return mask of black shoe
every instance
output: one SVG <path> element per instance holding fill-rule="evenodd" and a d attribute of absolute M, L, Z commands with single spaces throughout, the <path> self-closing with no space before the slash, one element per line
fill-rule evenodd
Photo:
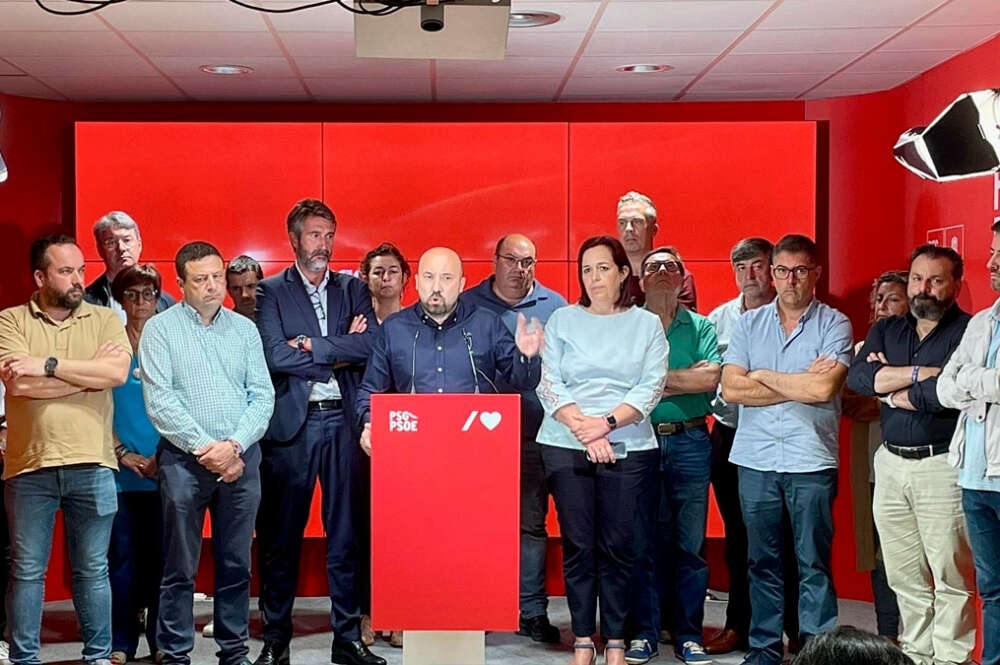
<path fill-rule="evenodd" d="M 290 665 L 290 652 L 289 645 L 276 642 L 265 641 L 262 650 L 252 665 Z"/>
<path fill-rule="evenodd" d="M 537 616 L 525 618 L 519 617 L 519 629 L 516 634 L 530 637 L 533 641 L 547 643 L 557 643 L 561 641 L 560 631 L 550 623 L 546 615 Z"/>
<path fill-rule="evenodd" d="M 340 665 L 386 665 L 386 660 L 372 653 L 360 639 L 355 641 L 339 640 L 334 640 L 331 651 L 331 662 Z"/>

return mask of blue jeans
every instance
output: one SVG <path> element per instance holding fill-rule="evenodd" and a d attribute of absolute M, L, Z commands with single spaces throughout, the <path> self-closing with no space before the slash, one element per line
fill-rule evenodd
<path fill-rule="evenodd" d="M 982 665 L 1000 665 L 1000 492 L 962 489 L 963 506 L 976 569 L 976 582 L 982 602 L 982 632 L 983 640 Z"/>
<path fill-rule="evenodd" d="M 61 508 L 64 516 L 67 548 L 72 569 L 72 593 L 83 642 L 82 656 L 84 661 L 109 658 L 111 650 L 111 600 L 107 556 L 111 529 L 117 506 L 113 470 L 95 465 L 71 465 L 24 473 L 6 480 L 5 497 L 11 536 L 11 568 L 7 604 L 11 636 L 11 662 L 16 665 L 39 665 L 40 634 L 45 575 L 49 560 L 56 511 Z"/>
<path fill-rule="evenodd" d="M 766 472 L 739 467 L 740 500 L 748 534 L 750 585 L 752 612 L 749 640 L 751 648 L 758 649 L 776 663 L 781 661 L 783 647 L 781 638 L 784 608 L 782 546 L 783 535 L 782 512 L 785 505 L 791 518 L 795 550 L 799 572 L 799 639 L 802 644 L 814 635 L 834 628 L 837 617 L 837 604 L 830 566 L 833 530 L 832 507 L 837 490 L 837 469 L 803 473 Z"/>
<path fill-rule="evenodd" d="M 124 652 L 131 662 L 135 657 L 141 632 L 145 633 L 151 656 L 156 654 L 155 630 L 158 611 L 159 591 L 163 568 L 163 539 L 162 514 L 159 491 L 127 491 L 118 494 L 119 510 L 114 520 L 108 557 L 112 597 L 112 650 Z M 137 618 L 143 608 L 147 609 L 145 626 L 140 625 Z"/>
<path fill-rule="evenodd" d="M 532 439 L 521 441 L 520 520 L 520 566 L 519 599 L 520 617 L 528 618 L 546 615 L 548 600 L 545 587 L 546 559 L 548 536 L 546 528 L 546 517 L 549 503 L 541 446 Z"/>
<path fill-rule="evenodd" d="M 202 529 L 206 510 L 210 511 L 213 541 L 214 569 L 214 633 L 220 665 L 237 665 L 248 655 L 250 553 L 254 522 L 260 500 L 260 445 L 251 446 L 244 455 L 245 470 L 239 479 L 231 483 L 218 482 L 218 476 L 201 466 L 194 455 L 180 450 L 165 440 L 161 440 L 158 453 L 160 492 L 163 515 L 164 543 L 164 572 L 161 584 L 156 639 L 158 649 L 164 653 L 163 665 L 189 665 L 194 642 L 193 595 L 202 542 Z"/>
<path fill-rule="evenodd" d="M 637 558 L 632 577 L 632 616 L 637 637 L 655 644 L 661 624 L 661 613 L 670 617 L 678 646 L 690 640 L 701 644 L 705 597 L 709 575 L 708 565 L 703 555 L 708 507 L 708 490 L 711 468 L 711 443 L 707 427 L 703 425 L 672 435 L 660 435 L 660 463 L 652 481 L 646 484 L 646 491 L 635 514 L 635 545 Z"/>

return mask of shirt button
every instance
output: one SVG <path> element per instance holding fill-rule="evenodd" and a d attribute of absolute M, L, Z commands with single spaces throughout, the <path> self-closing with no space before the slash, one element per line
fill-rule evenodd
<path fill-rule="evenodd" d="M 438 325 L 438 330 L 441 330 L 442 328 L 442 326 L 440 325 Z"/>
<path fill-rule="evenodd" d="M 439 393 L 443 393 L 443 388 L 438 388 L 437 391 Z"/>
<path fill-rule="evenodd" d="M 443 349 L 443 347 L 439 345 L 439 346 L 436 347 L 438 351 L 442 351 Z"/>
<path fill-rule="evenodd" d="M 443 371 L 444 370 L 440 367 L 437 367 L 437 372 L 439 372 L 439 373 Z"/>

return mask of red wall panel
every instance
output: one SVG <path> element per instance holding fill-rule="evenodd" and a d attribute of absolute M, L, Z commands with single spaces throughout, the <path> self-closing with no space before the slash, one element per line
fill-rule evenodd
<path fill-rule="evenodd" d="M 637 190 L 651 197 L 657 209 L 660 230 L 655 242 L 678 246 L 685 259 L 727 259 L 732 245 L 743 236 L 759 235 L 775 239 L 788 232 L 815 234 L 815 125 L 809 122 L 773 122 L 769 123 L 609 123 L 571 124 L 570 131 L 570 255 L 575 259 L 577 247 L 589 236 L 616 232 L 616 202 L 627 190 Z"/>
<path fill-rule="evenodd" d="M 97 219 L 110 210 L 125 210 L 144 228 L 142 257 L 146 260 L 172 260 L 178 247 L 195 238 L 210 241 L 228 258 L 246 250 L 260 261 L 287 255 L 286 214 L 297 199 L 322 196 L 321 126 L 314 124 L 161 123 L 81 123 L 77 125 L 77 238 L 87 258 L 98 258 L 90 228 Z"/>
<path fill-rule="evenodd" d="M 351 221 L 338 236 L 347 256 L 359 256 L 374 243 L 391 238 L 407 256 L 417 256 L 430 246 L 443 245 L 456 249 L 465 259 L 492 259 L 497 237 L 517 231 L 533 237 L 540 259 L 565 260 L 567 127 L 565 123 L 324 124 L 324 196 L 343 218 Z"/>

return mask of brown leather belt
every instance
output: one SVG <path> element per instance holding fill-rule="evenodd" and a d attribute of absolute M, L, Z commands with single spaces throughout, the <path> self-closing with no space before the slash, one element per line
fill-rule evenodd
<path fill-rule="evenodd" d="M 656 432 L 660 435 L 673 435 L 684 431 L 688 429 L 692 429 L 706 424 L 706 417 L 702 416 L 688 420 L 675 422 L 662 423 L 656 424 Z"/>

